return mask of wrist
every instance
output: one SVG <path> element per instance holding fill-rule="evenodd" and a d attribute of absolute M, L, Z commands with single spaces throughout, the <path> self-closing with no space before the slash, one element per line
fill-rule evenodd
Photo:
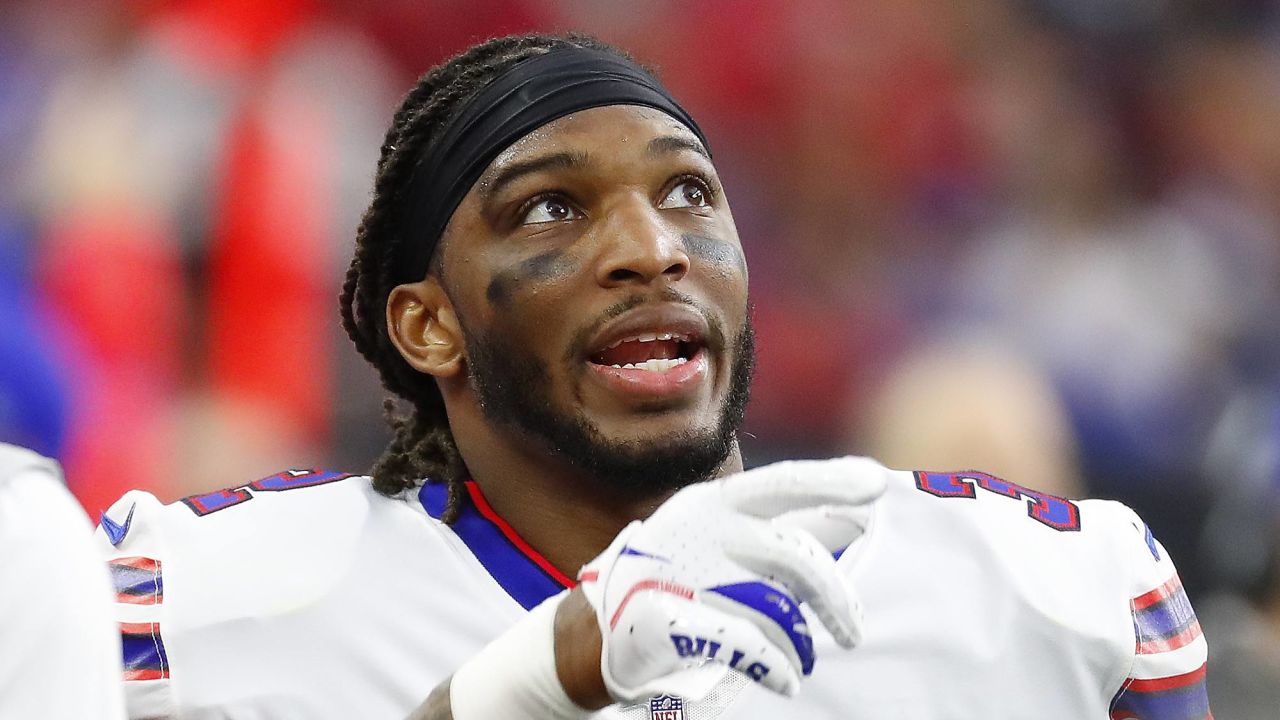
<path fill-rule="evenodd" d="M 581 589 L 575 589 L 567 595 L 557 608 L 554 625 L 554 644 L 557 675 L 567 695 L 575 704 L 588 709 L 599 709 L 613 703 L 604 682 L 601 670 L 602 640 L 595 612 Z"/>
<path fill-rule="evenodd" d="M 524 720 L 528 718 L 546 718 L 550 720 L 582 720 L 594 713 L 571 700 L 558 676 L 555 623 L 557 610 L 568 594 L 560 594 L 544 602 L 478 653 L 455 672 L 448 688 L 453 720 Z"/>

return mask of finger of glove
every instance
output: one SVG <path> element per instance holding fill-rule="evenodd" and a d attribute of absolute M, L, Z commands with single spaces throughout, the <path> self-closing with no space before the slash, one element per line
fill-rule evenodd
<path fill-rule="evenodd" d="M 807 621 L 800 609 L 800 603 L 780 585 L 760 580 L 748 580 L 704 589 L 697 598 L 705 604 L 753 622 L 774 645 L 784 650 L 790 660 L 799 668 L 802 675 L 810 675 L 815 662 L 814 642 Z"/>
<path fill-rule="evenodd" d="M 830 553 L 839 553 L 846 549 L 864 534 L 870 522 L 872 509 L 870 505 L 852 506 L 834 506 L 828 505 L 815 508 L 806 508 L 785 513 L 776 517 L 773 521 L 776 525 L 802 530 L 809 533 Z"/>
<path fill-rule="evenodd" d="M 762 630 L 757 619 L 743 617 L 744 607 L 715 596 L 716 601 L 733 605 L 727 609 L 695 599 L 685 599 L 670 595 L 651 595 L 637 598 L 626 611 L 626 617 L 616 631 L 606 634 L 602 667 L 607 688 L 616 699 L 626 702 L 646 697 L 657 690 L 667 691 L 667 685 L 677 673 L 712 662 L 724 664 L 774 691 L 787 695 L 794 694 L 800 682 L 800 662 L 788 644 L 785 650 Z"/>
<path fill-rule="evenodd" d="M 722 595 L 702 593 L 702 602 L 695 604 L 696 609 L 683 615 L 680 622 L 673 626 L 673 643 L 682 642 L 674 639 L 677 630 L 684 630 L 689 643 L 686 650 L 713 662 L 721 663 L 775 692 L 791 697 L 798 690 L 803 670 L 802 663 L 789 639 L 780 636 L 776 622 L 755 610 L 735 601 L 722 600 Z M 812 649 L 808 663 L 812 665 Z"/>
<path fill-rule="evenodd" d="M 771 518 L 792 511 L 829 505 L 857 506 L 871 502 L 882 494 L 886 485 L 888 470 L 870 459 L 847 457 L 833 460 L 813 461 L 787 461 L 764 466 L 720 480 L 720 496 L 725 504 L 743 513 L 762 518 Z"/>
<path fill-rule="evenodd" d="M 741 518 L 742 529 L 732 534 L 724 542 L 723 550 L 728 557 L 744 568 L 766 579 L 781 583 L 800 600 L 807 603 L 840 645 L 850 648 L 860 640 L 860 608 L 849 584 L 843 577 L 832 556 L 813 536 L 802 530 L 748 518 Z"/>

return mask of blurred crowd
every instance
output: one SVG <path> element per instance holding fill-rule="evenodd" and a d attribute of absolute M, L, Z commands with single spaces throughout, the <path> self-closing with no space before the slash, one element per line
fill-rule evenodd
<path fill-rule="evenodd" d="M 1215 716 L 1228 720 L 1280 705 L 1280 7 L 1263 0 L 754 0 L 690 3 L 667 0 L 0 0 L 0 436 L 63 460 L 74 492 L 95 516 L 126 488 L 146 487 L 165 500 L 245 482 L 288 466 L 365 470 L 386 442 L 380 387 L 341 332 L 335 302 L 386 125 L 399 98 L 424 69 L 482 37 L 529 30 L 583 30 L 623 47 L 655 69 L 707 131 L 747 251 L 761 356 L 744 445 L 749 462 L 859 451 L 898 467 L 978 468 L 1066 496 L 1120 498 L 1140 512 L 1176 558 L 1209 634 Z"/>

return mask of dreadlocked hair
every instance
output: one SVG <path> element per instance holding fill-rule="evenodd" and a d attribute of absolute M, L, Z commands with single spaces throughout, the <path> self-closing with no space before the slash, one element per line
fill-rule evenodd
<path fill-rule="evenodd" d="M 402 244 L 414 237 L 404 225 L 404 193 L 420 155 L 467 100 L 517 62 L 562 47 L 587 47 L 605 50 L 630 59 L 625 53 L 581 34 L 553 35 L 532 34 L 492 39 L 474 46 L 424 74 L 398 107 L 380 150 L 372 199 L 357 231 L 355 251 L 339 297 L 343 327 L 361 355 L 378 371 L 383 388 L 409 405 L 408 415 L 398 414 L 394 399 L 385 400 L 386 418 L 394 437 L 370 470 L 375 490 L 387 496 L 397 495 L 425 481 L 447 484 L 447 501 L 441 520 L 451 524 L 457 517 L 466 493 L 464 481 L 469 475 L 449 428 L 442 396 L 433 378 L 410 367 L 390 341 L 385 312 L 388 297 L 396 282 L 395 264 Z"/>

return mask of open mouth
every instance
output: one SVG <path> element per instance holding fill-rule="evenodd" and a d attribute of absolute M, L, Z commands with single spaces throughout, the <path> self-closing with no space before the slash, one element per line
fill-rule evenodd
<path fill-rule="evenodd" d="M 702 348 L 702 341 L 689 334 L 666 332 L 653 332 L 633 335 L 619 339 L 589 358 L 591 363 L 621 370 L 641 370 L 665 374 L 691 361 Z"/>

